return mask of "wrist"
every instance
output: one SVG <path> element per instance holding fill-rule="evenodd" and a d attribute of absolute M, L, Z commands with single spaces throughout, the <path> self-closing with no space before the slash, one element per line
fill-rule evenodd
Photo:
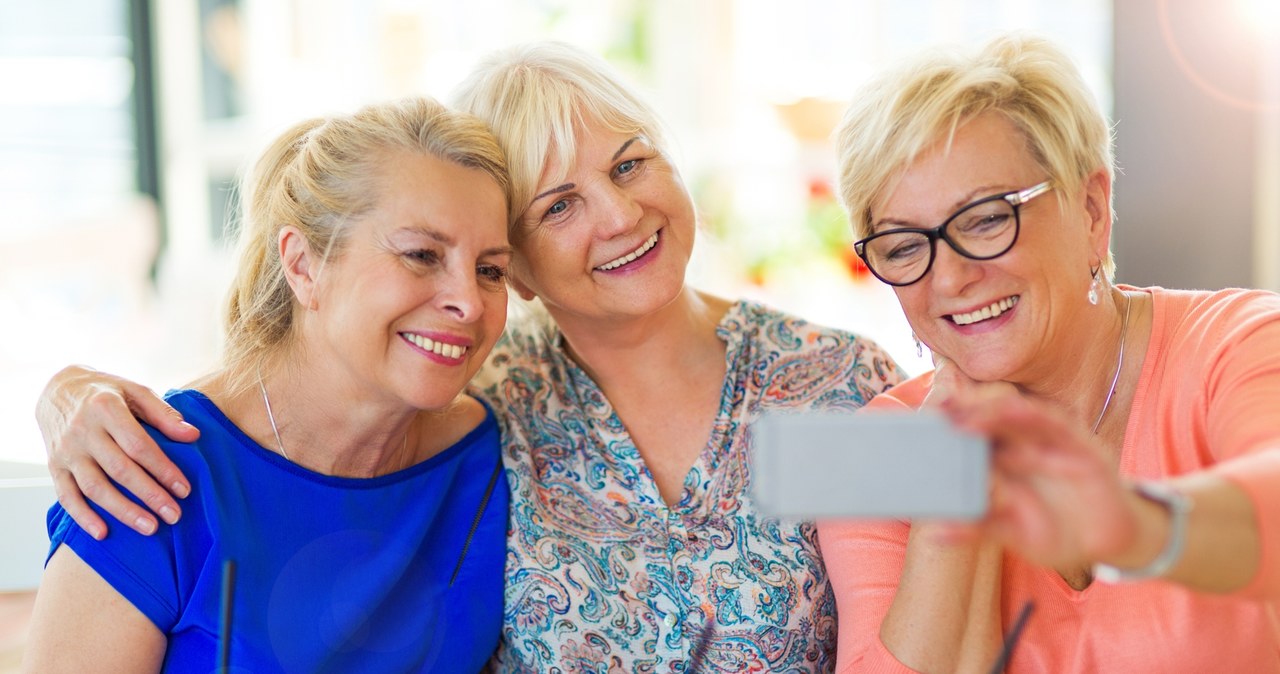
<path fill-rule="evenodd" d="M 1188 515 L 1192 507 L 1192 499 L 1167 483 L 1133 483 L 1129 496 L 1134 505 L 1138 528 L 1133 543 L 1123 553 L 1098 562 L 1094 567 L 1094 574 L 1100 581 L 1112 583 L 1157 578 L 1167 575 L 1181 558 L 1185 546 Z"/>

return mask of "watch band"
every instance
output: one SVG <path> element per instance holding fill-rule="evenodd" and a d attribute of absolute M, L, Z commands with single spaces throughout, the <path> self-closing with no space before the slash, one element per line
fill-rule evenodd
<path fill-rule="evenodd" d="M 1164 576 L 1175 564 L 1181 556 L 1185 547 L 1188 515 L 1192 509 L 1193 503 L 1189 497 L 1176 489 L 1164 483 L 1138 482 L 1132 485 L 1135 493 L 1147 500 L 1158 504 L 1167 510 L 1170 514 L 1168 539 L 1164 548 L 1150 563 L 1143 567 L 1135 569 L 1125 569 L 1101 563 L 1094 564 L 1094 577 L 1098 580 L 1107 583 L 1116 583 L 1157 578 Z"/>

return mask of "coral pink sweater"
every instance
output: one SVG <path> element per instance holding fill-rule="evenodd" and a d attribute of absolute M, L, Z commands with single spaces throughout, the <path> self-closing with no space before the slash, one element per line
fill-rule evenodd
<path fill-rule="evenodd" d="M 1031 598 L 1037 605 L 1005 672 L 1280 672 L 1280 296 L 1260 291 L 1193 292 L 1149 288 L 1154 304 L 1153 329 L 1126 430 L 1119 468 L 1124 477 L 1155 479 L 1204 470 L 1224 476 L 1242 487 L 1253 500 L 1262 541 L 1262 557 L 1257 575 L 1247 587 L 1229 596 L 1205 595 L 1162 580 L 1113 585 L 1095 582 L 1081 592 L 1071 589 L 1055 571 L 1038 567 L 1006 553 L 1003 560 L 1001 615 L 1007 631 L 1022 603 Z M 839 624 L 837 672 L 911 672 L 891 655 L 879 639 L 880 625 L 892 602 L 903 564 L 909 525 L 899 521 L 859 522 L 819 522 L 820 544 L 837 597 Z M 927 373 L 878 396 L 866 409 L 917 408 L 932 381 Z"/>

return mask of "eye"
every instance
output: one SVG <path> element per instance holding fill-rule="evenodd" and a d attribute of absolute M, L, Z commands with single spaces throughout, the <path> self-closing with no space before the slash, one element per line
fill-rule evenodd
<path fill-rule="evenodd" d="M 413 261 L 425 264 L 437 264 L 440 260 L 440 256 L 436 251 L 428 249 L 413 250 L 403 254 Z"/>
<path fill-rule="evenodd" d="M 568 204 L 567 200 L 559 200 L 553 204 L 547 211 L 547 215 L 557 215 L 564 212 L 568 208 Z"/>
<path fill-rule="evenodd" d="M 632 159 L 620 163 L 615 169 L 615 175 L 622 176 L 632 172 L 639 166 L 641 160 L 637 159 Z"/>
<path fill-rule="evenodd" d="M 507 275 L 507 270 L 501 266 L 495 265 L 479 265 L 477 268 L 477 274 L 483 281 L 499 284 L 503 283 Z"/>

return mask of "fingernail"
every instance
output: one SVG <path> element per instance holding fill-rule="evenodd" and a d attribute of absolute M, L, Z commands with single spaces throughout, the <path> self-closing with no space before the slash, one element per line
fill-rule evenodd
<path fill-rule="evenodd" d="M 97 527 L 89 527 L 87 530 L 90 535 L 96 540 L 102 540 L 104 537 L 104 532 Z"/>
<path fill-rule="evenodd" d="M 180 498 L 184 498 L 190 494 L 190 490 L 189 486 L 180 482 L 176 482 L 171 485 L 171 492 Z"/>
<path fill-rule="evenodd" d="M 166 523 L 173 525 L 177 521 L 178 517 L 177 512 L 171 507 L 166 505 L 160 509 L 159 513 Z"/>
<path fill-rule="evenodd" d="M 156 526 L 155 522 L 145 517 L 138 517 L 135 521 L 135 527 L 140 531 L 146 534 L 154 533 Z"/>
<path fill-rule="evenodd" d="M 188 430 L 193 430 L 196 428 L 191 424 L 187 422 L 183 421 L 179 423 L 182 425 L 181 426 Z"/>

